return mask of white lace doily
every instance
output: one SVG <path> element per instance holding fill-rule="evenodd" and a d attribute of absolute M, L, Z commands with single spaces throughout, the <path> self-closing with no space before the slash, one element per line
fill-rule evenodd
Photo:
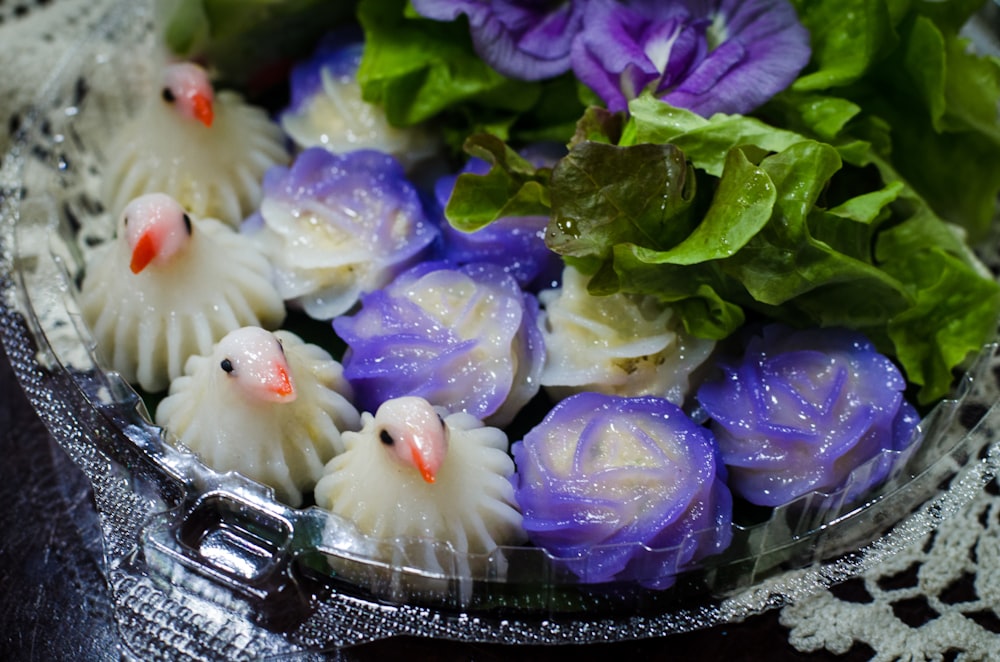
<path fill-rule="evenodd" d="M 874 660 L 967 660 L 1000 659 L 1000 499 L 1000 492 L 994 480 L 969 506 L 915 542 L 866 573 L 783 608 L 779 621 L 789 629 L 789 643 L 800 651 L 846 652 L 859 643 L 871 648 Z M 10 134 L 18 129 L 22 114 L 38 93 L 38 88 L 81 35 L 89 20 L 102 12 L 107 0 L 0 0 L 0 60 L 4 74 L 0 78 L 0 150 L 6 150 Z"/>
<path fill-rule="evenodd" d="M 52 75 L 52 71 L 74 44 L 78 43 L 91 20 L 104 12 L 107 5 L 105 1 L 83 0 L 0 0 L 0 58 L 3 73 L 0 77 L 0 149 L 7 150 L 9 136 L 20 127 L 23 114 L 37 96 L 41 85 Z"/>
<path fill-rule="evenodd" d="M 844 653 L 857 643 L 864 643 L 874 651 L 873 660 L 1000 660 L 1000 574 L 996 570 L 1000 561 L 1000 493 L 994 480 L 968 507 L 907 548 L 865 574 L 782 609 L 779 622 L 790 629 L 789 642 L 800 651 L 828 650 L 834 653 Z"/>

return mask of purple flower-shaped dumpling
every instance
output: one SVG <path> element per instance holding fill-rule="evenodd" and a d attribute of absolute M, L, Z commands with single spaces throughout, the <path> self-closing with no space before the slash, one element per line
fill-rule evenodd
<path fill-rule="evenodd" d="M 364 101 L 356 74 L 362 57 L 364 44 L 360 35 L 347 31 L 337 31 L 326 36 L 319 44 L 311 57 L 295 65 L 289 75 L 290 102 L 279 118 L 282 127 L 287 135 L 301 148 L 320 146 L 337 153 L 363 149 L 372 149 L 392 154 L 405 165 L 413 164 L 431 155 L 439 146 L 439 138 L 423 127 L 397 128 L 390 125 L 382 108 Z"/>
<path fill-rule="evenodd" d="M 354 30 L 329 33 L 319 41 L 311 57 L 294 64 L 289 73 L 289 104 L 284 113 L 300 111 L 320 94 L 324 85 L 324 78 L 328 76 L 334 79 L 354 78 L 360 63 L 364 47 L 363 36 Z"/>
<path fill-rule="evenodd" d="M 501 218 L 474 232 L 464 232 L 453 227 L 446 220 L 442 221 L 442 259 L 459 266 L 474 262 L 487 262 L 498 265 L 513 276 L 524 290 L 534 292 L 557 286 L 564 266 L 562 258 L 545 245 L 545 231 L 549 220 L 549 216 L 520 216 Z M 435 197 L 440 208 L 444 209 L 454 188 L 457 174 L 439 178 L 435 185 Z M 553 165 L 558 157 L 543 151 L 521 152 L 537 167 Z M 471 158 L 466 164 L 460 174 L 469 173 L 483 175 L 490 171 L 489 163 L 477 158 Z"/>
<path fill-rule="evenodd" d="M 243 231 L 252 236 L 274 266 L 278 288 L 284 299 L 304 309 L 307 314 L 317 319 L 330 319 L 352 308 L 361 294 L 378 289 L 420 259 L 440 234 L 435 224 L 427 220 L 418 192 L 407 179 L 400 163 L 385 153 L 365 150 L 335 155 L 320 147 L 304 150 L 289 167 L 275 167 L 268 171 L 263 181 L 263 198 L 259 211 L 244 222 Z"/>
<path fill-rule="evenodd" d="M 676 574 L 702 558 L 723 551 L 731 541 L 732 499 L 711 433 L 688 418 L 680 408 L 666 400 L 653 397 L 622 397 L 588 392 L 572 396 L 558 403 L 542 421 L 511 447 L 517 469 L 516 496 L 524 517 L 523 524 L 530 540 L 566 564 L 582 581 L 637 580 L 650 587 L 665 588 L 672 585 Z"/>
<path fill-rule="evenodd" d="M 513 278 L 495 265 L 480 263 L 457 268 L 442 263 L 426 262 L 400 275 L 387 287 L 364 296 L 358 313 L 334 320 L 334 328 L 348 346 L 343 359 L 345 375 L 354 388 L 356 404 L 363 411 L 375 411 L 381 403 L 392 398 L 415 395 L 452 412 L 466 412 L 494 426 L 504 426 L 539 391 L 539 375 L 544 362 L 544 347 L 537 324 L 538 304 L 534 296 L 522 292 Z"/>
<path fill-rule="evenodd" d="M 668 3 L 651 0 L 592 0 L 582 29 L 572 46 L 572 67 L 577 77 L 596 92 L 612 111 L 626 110 L 628 102 L 647 89 L 666 102 L 707 117 L 718 112 L 733 114 L 748 113 L 788 86 L 810 59 L 810 37 L 788 0 L 680 0 Z"/>
<path fill-rule="evenodd" d="M 920 418 L 901 393 L 907 384 L 897 367 L 858 332 L 838 328 L 796 330 L 773 323 L 751 339 L 740 362 L 720 363 L 722 377 L 704 382 L 696 395 L 709 417 L 730 475 L 732 490 L 757 505 L 778 506 L 815 490 L 830 491 L 842 487 L 858 466 L 868 466 L 857 483 L 848 486 L 849 494 L 856 497 L 885 478 L 892 466 L 892 452 L 904 450 L 913 441 Z"/>
<path fill-rule="evenodd" d="M 521 80 L 539 80 L 556 76 L 569 70 L 571 43 L 580 28 L 588 0 L 412 0 L 413 8 L 424 17 L 444 21 L 454 20 L 462 13 L 468 18 L 473 45 L 478 55 L 495 70 L 508 77 Z"/>

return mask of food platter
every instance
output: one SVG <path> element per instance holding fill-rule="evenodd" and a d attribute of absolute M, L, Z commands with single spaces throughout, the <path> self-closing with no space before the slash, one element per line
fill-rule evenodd
<path fill-rule="evenodd" d="M 431 570 L 420 562 L 428 543 L 420 540 L 393 542 L 392 563 L 374 560 L 367 542 L 349 523 L 318 508 L 291 508 L 277 501 L 265 487 L 234 474 L 220 474 L 166 442 L 136 390 L 102 364 L 75 297 L 86 249 L 108 238 L 114 226 L 92 193 L 109 156 L 103 152 L 114 129 L 136 109 L 128 90 L 141 88 L 149 72 L 144 57 L 154 49 L 149 6 L 125 2 L 96 22 L 92 36 L 66 55 L 23 120 L 0 173 L 3 262 L 3 342 L 20 381 L 46 424 L 92 481 L 104 527 L 108 572 L 120 627 L 133 651 L 140 655 L 167 641 L 208 659 L 217 651 L 196 642 L 208 632 L 227 654 L 259 655 L 314 651 L 402 634 L 508 643 L 576 643 L 643 638 L 706 627 L 772 608 L 861 572 L 905 546 L 969 501 L 996 472 L 1000 454 L 994 443 L 997 422 L 996 347 L 988 344 L 957 381 L 954 391 L 923 419 L 923 445 L 895 459 L 892 477 L 860 503 L 846 500 L 847 489 L 811 494 L 776 509 L 740 513 L 729 550 L 682 572 L 669 590 L 648 589 L 639 580 L 587 584 L 587 573 L 532 546 L 502 547 L 479 559 L 438 549 L 439 565 Z"/>

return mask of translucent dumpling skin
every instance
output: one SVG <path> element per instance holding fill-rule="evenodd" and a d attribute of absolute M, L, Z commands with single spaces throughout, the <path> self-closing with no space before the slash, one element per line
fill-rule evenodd
<path fill-rule="evenodd" d="M 516 493 L 529 539 L 566 563 L 567 567 L 588 582 L 635 579 L 658 589 L 672 585 L 677 569 L 726 548 L 731 541 L 732 497 L 724 481 L 717 447 L 709 431 L 693 422 L 676 406 L 664 399 L 648 397 L 628 398 L 583 392 L 563 400 L 512 449 L 517 470 Z"/>
<path fill-rule="evenodd" d="M 117 215 L 132 198 L 155 190 L 171 194 L 191 213 L 200 217 L 213 217 L 235 227 L 258 206 L 261 194 L 261 180 L 268 167 L 288 163 L 289 157 L 280 128 L 262 109 L 248 104 L 236 92 L 222 91 L 215 97 L 215 117 L 211 127 L 177 117 L 175 110 L 160 99 L 158 89 L 156 95 L 114 137 L 107 149 L 108 159 L 102 181 L 102 197 L 108 209 Z"/>
<path fill-rule="evenodd" d="M 277 285 L 284 299 L 301 308 L 313 318 L 327 320 L 348 311 L 363 293 L 371 292 L 387 284 L 396 275 L 419 260 L 439 235 L 437 226 L 427 220 L 418 194 L 396 159 L 384 153 L 367 150 L 335 155 L 321 148 L 309 148 L 298 155 L 291 166 L 270 169 L 264 179 L 264 197 L 259 211 L 244 222 L 243 231 L 253 238 L 275 266 Z"/>
<path fill-rule="evenodd" d="M 360 414 L 350 402 L 351 388 L 343 376 L 342 366 L 326 350 L 306 342 L 293 333 L 281 330 L 271 333 L 259 328 L 245 327 L 228 334 L 206 355 L 191 356 L 184 374 L 173 381 L 168 396 L 157 406 L 156 421 L 179 443 L 196 454 L 208 466 L 221 473 L 234 471 L 273 488 L 277 499 L 292 506 L 300 506 L 304 493 L 312 490 L 322 474 L 326 462 L 345 449 L 341 433 L 360 428 Z"/>
<path fill-rule="evenodd" d="M 836 328 L 796 330 L 774 323 L 751 338 L 740 360 L 720 361 L 721 374 L 700 386 L 697 397 L 709 417 L 730 474 L 733 490 L 754 504 L 777 507 L 813 490 L 832 490 L 843 485 L 851 473 L 865 462 L 876 461 L 884 451 L 899 451 L 911 444 L 920 418 L 903 396 L 906 383 L 898 368 L 860 333 Z M 892 465 L 887 459 L 865 473 L 864 483 L 850 488 L 856 494 L 883 480 Z"/>
<path fill-rule="evenodd" d="M 290 73 L 290 105 L 282 112 L 279 120 L 283 129 L 300 148 L 321 147 L 335 153 L 366 149 L 378 150 L 392 155 L 408 166 L 432 154 L 437 148 L 439 142 L 431 132 L 423 128 L 397 128 L 390 125 L 381 107 L 364 101 L 356 75 L 363 51 L 363 43 L 358 36 L 341 31 L 330 34 L 319 43 L 312 57 L 297 64 Z"/>
<path fill-rule="evenodd" d="M 345 374 L 353 385 L 360 409 L 372 411 L 387 399 L 415 394 L 451 412 L 465 411 L 493 425 L 505 425 L 539 391 L 538 377 L 544 358 L 544 349 L 537 326 L 537 302 L 533 296 L 522 292 L 514 279 L 498 266 L 483 263 L 457 268 L 430 261 L 405 272 L 384 289 L 364 296 L 359 313 L 334 320 L 334 328 L 348 346 L 344 358 Z"/>
<path fill-rule="evenodd" d="M 543 387 L 553 396 L 562 397 L 576 392 L 593 391 L 625 396 L 652 395 L 665 398 L 679 405 L 684 403 L 689 391 L 691 373 L 704 363 L 714 349 L 715 341 L 689 336 L 671 309 L 650 298 L 620 292 L 605 296 L 591 295 L 587 289 L 587 277 L 572 267 L 565 267 L 561 289 L 541 291 L 539 298 L 543 308 L 541 326 L 547 349 L 546 365 L 541 377 Z"/>
<path fill-rule="evenodd" d="M 503 430 L 484 425 L 472 415 L 462 413 L 435 415 L 430 419 L 413 422 L 399 418 L 399 410 L 389 415 L 382 408 L 375 414 L 363 413 L 361 431 L 344 433 L 345 452 L 331 460 L 315 490 L 316 504 L 352 521 L 361 533 L 381 541 L 408 538 L 448 544 L 457 553 L 487 554 L 499 545 L 519 544 L 525 539 L 511 481 L 515 467 L 508 453 L 508 440 Z M 440 458 L 432 480 L 422 476 L 408 460 L 411 449 L 405 449 L 401 457 L 386 441 L 388 429 L 396 446 L 406 443 L 403 429 L 411 428 L 418 437 L 426 425 L 436 427 L 445 446 L 434 451 Z M 429 550 L 428 564 L 433 566 L 433 552 Z"/>
<path fill-rule="evenodd" d="M 154 262 L 137 274 L 130 266 L 134 254 L 125 240 L 125 215 L 119 219 L 117 238 L 95 250 L 88 263 L 79 298 L 81 312 L 96 340 L 98 349 L 110 366 L 130 382 L 152 393 L 166 389 L 172 380 L 182 374 L 186 360 L 193 354 L 207 354 L 225 334 L 241 326 L 256 325 L 274 329 L 285 320 L 285 307 L 272 281 L 271 264 L 248 239 L 216 219 L 189 217 L 191 230 L 184 238 L 183 246 L 165 263 Z"/>

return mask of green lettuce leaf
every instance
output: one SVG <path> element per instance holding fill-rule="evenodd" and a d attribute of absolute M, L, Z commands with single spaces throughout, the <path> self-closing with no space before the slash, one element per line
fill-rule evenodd
<path fill-rule="evenodd" d="M 458 176 L 445 210 L 445 216 L 454 227 L 467 232 L 475 231 L 500 218 L 515 216 L 549 216 L 551 205 L 549 199 L 548 182 L 550 171 L 545 168 L 536 168 L 497 137 L 487 134 L 478 134 L 466 140 L 465 149 L 468 154 L 486 161 L 491 165 L 490 171 L 484 175 L 465 173 Z"/>
<path fill-rule="evenodd" d="M 761 111 L 776 124 L 835 145 L 846 161 L 861 166 L 875 154 L 887 162 L 940 216 L 967 229 L 973 242 L 981 240 L 992 222 L 1000 189 L 1000 125 L 997 120 L 997 100 L 1000 96 L 1000 59 L 975 54 L 958 31 L 983 2 L 966 0 L 945 3 L 904 0 L 796 0 L 804 24 L 812 30 L 813 62 L 790 90 L 780 94 Z M 866 20 L 843 21 L 846 12 Z"/>
<path fill-rule="evenodd" d="M 930 403 L 948 394 L 953 380 L 953 369 L 962 364 L 969 354 L 980 350 L 985 340 L 995 333 L 1000 302 L 1000 288 L 995 281 L 984 277 L 962 260 L 936 246 L 921 251 L 898 254 L 884 264 L 884 269 L 900 281 L 909 284 L 915 298 L 915 304 L 889 320 L 888 332 L 895 348 L 896 357 L 905 368 L 908 380 L 922 386 L 917 396 L 922 403 Z"/>
<path fill-rule="evenodd" d="M 731 257 L 754 238 L 770 219 L 776 200 L 776 190 L 773 182 L 766 172 L 749 161 L 741 150 L 734 149 L 729 152 L 724 170 L 710 207 L 693 231 L 678 244 L 665 250 L 656 250 L 653 243 L 637 246 L 632 250 L 636 258 L 645 264 L 661 264 L 690 265 Z"/>
<path fill-rule="evenodd" d="M 965 42 L 956 35 L 941 32 L 939 27 L 923 17 L 917 17 L 903 29 L 904 45 L 897 57 L 890 60 L 895 78 L 887 71 L 881 73 L 885 82 L 880 90 L 870 89 L 867 105 L 890 125 L 892 141 L 891 164 L 939 215 L 966 228 L 973 242 L 984 238 L 994 218 L 1000 186 L 1000 129 L 997 122 L 997 100 L 1000 96 L 1000 63 L 994 58 L 980 57 L 967 52 Z"/>
<path fill-rule="evenodd" d="M 951 370 L 990 337 L 1000 311 L 996 282 L 978 270 L 977 262 L 960 237 L 868 142 L 859 151 L 868 168 L 844 163 L 840 148 L 748 118 L 718 116 L 704 120 L 679 110 L 638 100 L 621 142 L 632 143 L 627 150 L 663 148 L 662 141 L 691 146 L 692 155 L 684 151 L 699 179 L 707 177 L 713 196 L 706 210 L 671 228 L 691 227 L 687 236 L 665 240 L 654 223 L 635 223 L 642 214 L 621 214 L 624 204 L 592 204 L 595 196 L 604 203 L 608 180 L 592 173 L 626 167 L 611 157 L 615 146 L 603 145 L 576 152 L 570 171 L 553 171 L 553 218 L 562 218 L 566 205 L 570 227 L 577 230 L 570 242 L 552 242 L 556 252 L 599 260 L 589 287 L 594 294 L 622 291 L 653 295 L 674 306 L 689 333 L 722 339 L 742 325 L 748 313 L 799 325 L 846 326 L 866 332 L 885 352 L 895 356 L 912 382 L 920 386 L 919 401 L 929 402 L 946 392 L 952 381 Z M 962 320 L 962 334 L 929 333 L 944 318 Z M 975 295 L 946 298 L 947 289 L 961 287 Z M 587 127 L 599 136 L 604 125 L 600 116 Z M 629 196 L 633 204 L 649 199 L 648 194 Z M 921 267 L 930 271 L 920 279 L 913 272 Z M 725 147 L 721 168 L 716 151 Z"/>
<path fill-rule="evenodd" d="M 759 113 L 760 117 L 771 125 L 784 127 L 805 137 L 823 141 L 836 147 L 842 159 L 849 163 L 860 166 L 867 164 L 872 145 L 865 132 L 857 130 L 857 119 L 864 117 L 862 108 L 851 100 L 825 94 L 787 90 L 774 97 Z M 882 145 L 887 145 L 889 141 L 887 133 L 880 136 Z"/>
<path fill-rule="evenodd" d="M 525 112 L 537 102 L 541 93 L 540 85 L 513 81 L 499 74 L 479 59 L 473 50 L 467 26 L 460 22 L 441 22 L 405 15 L 406 0 L 362 0 L 358 9 L 358 17 L 364 31 L 366 45 L 358 75 L 365 100 L 382 106 L 390 123 L 397 126 L 406 126 L 424 122 L 457 103 L 476 103 L 492 114 Z"/>
<path fill-rule="evenodd" d="M 809 68 L 792 84 L 795 91 L 817 91 L 846 85 L 861 79 L 877 60 L 896 45 L 891 8 L 882 0 L 793 0 L 800 18 L 810 33 L 813 55 Z"/>
<path fill-rule="evenodd" d="M 636 253 L 634 245 L 622 244 L 614 247 L 613 260 L 606 262 L 588 284 L 588 290 L 595 295 L 610 294 L 618 291 L 655 296 L 661 301 L 671 305 L 687 332 L 699 337 L 719 340 L 727 337 L 745 324 L 745 293 L 735 288 L 738 284 L 725 277 L 716 262 L 710 261 L 688 266 L 668 263 L 652 263 L 644 261 Z"/>
<path fill-rule="evenodd" d="M 672 144 L 681 150 L 695 167 L 717 177 L 722 173 L 728 153 L 734 147 L 754 146 L 766 152 L 777 152 L 804 140 L 804 136 L 793 131 L 778 129 L 752 117 L 719 114 L 707 119 L 687 110 L 673 107 L 646 93 L 629 103 L 630 120 L 625 129 L 620 145 L 632 145 L 646 143 L 661 143 Z"/>
<path fill-rule="evenodd" d="M 953 33 L 957 32 L 966 25 L 972 16 L 982 9 L 985 3 L 981 0 L 950 0 L 946 2 L 935 2 L 907 0 L 907 6 L 932 20 L 943 29 Z"/>
<path fill-rule="evenodd" d="M 361 0 L 357 13 L 364 32 L 366 44 L 358 75 L 364 99 L 383 108 L 390 123 L 395 126 L 408 126 L 434 120 L 444 127 L 450 144 L 458 150 L 470 134 L 488 132 L 507 140 L 568 140 L 584 107 L 578 100 L 576 83 L 570 75 L 540 82 L 517 81 L 499 74 L 477 56 L 473 48 L 467 22 L 463 19 L 450 22 L 428 20 L 409 10 L 407 0 Z"/>
<path fill-rule="evenodd" d="M 682 153 L 675 146 L 663 144 L 645 144 L 623 147 L 597 142 L 583 142 L 574 146 L 553 170 L 550 188 L 553 212 L 546 234 L 546 243 L 559 254 L 574 256 L 608 256 L 613 246 L 620 243 L 633 243 L 658 249 L 670 247 L 685 237 L 693 227 L 690 210 L 695 191 L 693 175 Z"/>
<path fill-rule="evenodd" d="M 658 250 L 650 244 L 642 245 L 632 242 L 621 242 L 613 247 L 612 269 L 598 274 L 589 286 L 593 293 L 623 291 L 652 295 L 667 303 L 671 303 L 688 332 L 699 336 L 718 339 L 726 337 L 742 325 L 745 318 L 741 306 L 728 299 L 742 296 L 741 292 L 731 290 L 734 284 L 726 280 L 717 262 L 736 254 L 758 233 L 771 217 L 776 197 L 775 189 L 767 175 L 749 161 L 741 150 L 733 149 L 727 157 L 724 173 L 712 201 L 702 220 L 681 242 L 665 250 Z"/>

